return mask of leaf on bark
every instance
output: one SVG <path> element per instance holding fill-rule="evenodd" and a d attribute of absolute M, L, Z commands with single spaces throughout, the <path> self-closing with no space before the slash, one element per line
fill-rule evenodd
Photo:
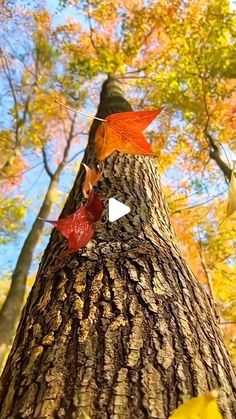
<path fill-rule="evenodd" d="M 86 198 L 88 197 L 90 192 L 92 189 L 102 177 L 102 172 L 97 172 L 96 170 L 92 169 L 85 164 L 83 163 L 84 168 L 85 166 L 86 174 L 85 179 L 83 187 L 83 193 Z"/>
<path fill-rule="evenodd" d="M 107 117 L 103 123 L 101 123 L 97 130 L 95 138 L 96 153 L 98 160 L 104 160 L 115 151 L 119 151 L 125 153 L 129 153 L 143 155 L 153 155 L 150 145 L 142 132 L 153 120 L 157 115 L 161 112 L 162 108 L 155 110 L 123 112 L 113 114 Z"/>
<path fill-rule="evenodd" d="M 96 222 L 101 219 L 103 209 L 103 205 L 101 199 L 97 196 L 93 190 L 89 194 L 88 198 L 85 203 L 78 210 L 64 218 L 55 221 L 51 220 L 44 220 L 52 224 L 60 231 L 62 235 L 68 239 L 68 251 L 71 252 L 75 251 L 85 246 L 91 239 L 94 233 Z"/>

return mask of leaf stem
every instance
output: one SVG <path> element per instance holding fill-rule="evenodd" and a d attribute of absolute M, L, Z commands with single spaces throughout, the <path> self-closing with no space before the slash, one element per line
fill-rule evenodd
<path fill-rule="evenodd" d="M 72 108 L 68 106 L 63 104 L 57 100 L 55 100 L 55 104 L 56 103 L 67 109 L 79 114 L 80 114 L 89 118 L 98 120 L 104 122 L 106 122 L 106 120 L 95 116 L 89 115 L 87 114 Z"/>

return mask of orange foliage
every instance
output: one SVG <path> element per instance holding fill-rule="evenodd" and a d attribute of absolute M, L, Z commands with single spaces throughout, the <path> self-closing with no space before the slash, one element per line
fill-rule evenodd
<path fill-rule="evenodd" d="M 4 163 L 0 169 L 0 192 L 1 196 L 5 196 L 8 193 L 16 186 L 22 181 L 23 175 L 23 171 L 29 167 L 20 154 L 13 151 L 11 151 L 11 153 Z"/>
<path fill-rule="evenodd" d="M 182 252 L 188 261 L 193 271 L 197 278 L 201 283 L 205 284 L 207 283 L 206 272 L 205 274 L 201 253 L 199 247 L 190 229 L 186 228 L 186 224 L 182 221 L 181 217 L 178 218 L 172 217 L 172 222 L 179 241 Z"/>

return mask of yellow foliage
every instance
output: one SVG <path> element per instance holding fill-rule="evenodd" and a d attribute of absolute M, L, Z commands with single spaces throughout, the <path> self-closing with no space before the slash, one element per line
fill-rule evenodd
<path fill-rule="evenodd" d="M 79 418 L 82 419 L 91 419 L 91 418 L 86 412 L 84 409 L 81 409 L 79 413 Z"/>
<path fill-rule="evenodd" d="M 210 392 L 202 395 L 198 397 L 192 398 L 177 408 L 174 412 L 168 419 L 223 419 L 218 407 L 216 400 L 218 393 L 215 389 Z"/>
<path fill-rule="evenodd" d="M 197 278 L 201 283 L 206 284 L 207 279 L 205 274 L 204 269 L 201 258 L 201 252 L 192 232 L 189 223 L 183 223 L 183 219 L 182 215 L 178 217 L 172 217 L 172 222 L 174 226 L 180 245 L 181 249 L 192 269 Z M 188 212 L 189 222 L 191 219 Z"/>
<path fill-rule="evenodd" d="M 4 198 L 0 197 L 0 244 L 7 243 L 9 239 L 14 238 L 16 233 L 23 228 L 23 219 L 26 214 L 26 209 L 25 204 L 27 203 L 23 201 L 21 197 L 8 198 Z"/>
<path fill-rule="evenodd" d="M 232 301 L 236 301 L 236 264 L 229 264 L 223 261 L 216 264 L 214 268 L 211 273 L 211 277 L 214 285 L 215 292 L 217 299 L 225 303 Z M 230 314 L 233 315 L 233 313 Z"/>
<path fill-rule="evenodd" d="M 51 23 L 51 16 L 49 12 L 44 9 L 44 10 L 37 11 L 37 13 L 33 13 L 33 15 L 38 31 L 41 31 L 39 32 L 43 33 L 47 30 L 49 30 Z"/>

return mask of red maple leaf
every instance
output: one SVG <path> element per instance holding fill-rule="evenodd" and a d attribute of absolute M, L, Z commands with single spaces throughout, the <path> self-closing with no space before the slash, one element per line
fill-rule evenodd
<path fill-rule="evenodd" d="M 101 200 L 96 193 L 92 190 L 89 195 L 84 205 L 80 207 L 77 211 L 65 217 L 55 221 L 51 220 L 44 220 L 52 224 L 60 231 L 62 235 L 68 239 L 68 251 L 70 252 L 75 251 L 85 246 L 91 239 L 94 233 L 96 222 L 101 219 L 103 209 L 103 205 Z"/>
<path fill-rule="evenodd" d="M 155 110 L 139 111 L 135 111 L 116 113 L 109 116 L 99 126 L 96 133 L 95 140 L 97 158 L 102 161 L 117 150 L 126 153 L 145 155 L 152 155 L 151 147 L 142 132 L 153 120 L 157 115 L 161 112 L 162 108 Z"/>

